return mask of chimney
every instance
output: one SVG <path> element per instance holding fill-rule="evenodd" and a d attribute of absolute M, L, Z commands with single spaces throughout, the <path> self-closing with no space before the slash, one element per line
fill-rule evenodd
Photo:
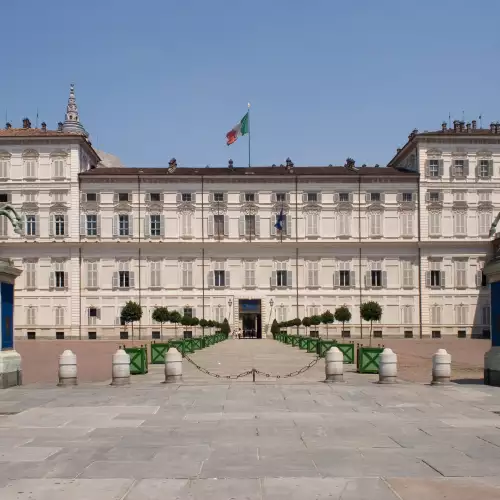
<path fill-rule="evenodd" d="M 398 155 L 401 151 L 401 148 L 397 148 L 397 153 Z"/>
<path fill-rule="evenodd" d="M 471 130 L 471 124 L 469 123 L 466 124 L 466 129 L 469 134 Z"/>
<path fill-rule="evenodd" d="M 465 122 L 461 121 L 459 123 L 459 130 L 460 132 L 464 132 Z"/>
<path fill-rule="evenodd" d="M 500 123 L 498 122 L 496 122 L 495 125 L 495 134 L 499 134 L 500 132 Z"/>
<path fill-rule="evenodd" d="M 29 119 L 28 118 L 24 118 L 23 121 L 23 129 L 27 129 L 31 128 L 31 123 Z"/>
<path fill-rule="evenodd" d="M 58 126 L 57 130 L 58 132 L 62 132 L 63 130 L 63 124 L 62 122 L 58 122 Z"/>
<path fill-rule="evenodd" d="M 11 123 L 9 122 L 7 122 L 5 128 L 7 130 L 11 129 L 12 127 Z"/>
<path fill-rule="evenodd" d="M 47 130 L 46 122 L 42 122 L 41 125 L 41 130 L 44 132 L 48 131 Z"/>
<path fill-rule="evenodd" d="M 441 127 L 441 129 L 444 133 L 447 129 L 447 124 L 446 122 L 442 122 Z"/>
<path fill-rule="evenodd" d="M 459 128 L 459 122 L 458 120 L 454 120 L 453 124 L 453 128 L 454 132 L 457 132 Z"/>
<path fill-rule="evenodd" d="M 476 120 L 472 120 L 472 130 L 476 130 L 477 126 L 477 124 Z"/>
<path fill-rule="evenodd" d="M 490 132 L 494 133 L 495 131 L 495 123 L 493 122 L 491 123 L 490 124 Z"/>

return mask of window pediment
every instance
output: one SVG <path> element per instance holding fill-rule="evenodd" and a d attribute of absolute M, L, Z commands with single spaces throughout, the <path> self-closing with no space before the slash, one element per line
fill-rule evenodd
<path fill-rule="evenodd" d="M 479 158 L 491 158 L 492 156 L 492 152 L 487 150 L 480 150 L 476 152 L 476 156 Z"/>
<path fill-rule="evenodd" d="M 39 155 L 38 151 L 32 149 L 28 149 L 24 151 L 23 150 L 22 157 L 25 158 L 38 158 L 39 156 Z"/>
<path fill-rule="evenodd" d="M 438 149 L 434 148 L 430 148 L 432 149 L 427 150 L 427 157 L 430 158 L 440 158 L 442 155 L 442 151 Z"/>
<path fill-rule="evenodd" d="M 9 160 L 10 159 L 12 155 L 7 151 L 3 150 L 0 150 L 0 159 L 7 160 Z"/>
<path fill-rule="evenodd" d="M 62 158 L 67 158 L 68 154 L 69 153 L 63 150 L 56 150 L 50 153 L 50 155 L 51 158 L 59 158 L 64 157 Z"/>

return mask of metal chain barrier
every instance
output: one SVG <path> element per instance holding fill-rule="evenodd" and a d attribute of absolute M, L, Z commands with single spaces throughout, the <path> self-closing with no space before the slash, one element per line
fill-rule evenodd
<path fill-rule="evenodd" d="M 241 373 L 236 375 L 223 375 L 214 373 L 200 366 L 187 355 L 185 353 L 184 358 L 201 372 L 214 378 L 229 379 L 235 380 L 246 376 L 253 375 L 253 380 L 255 383 L 255 375 L 258 374 L 263 376 L 267 378 L 274 378 L 278 379 L 283 378 L 289 378 L 294 377 L 300 375 L 315 366 L 322 357 L 318 356 L 305 366 L 299 369 L 284 375 L 275 375 L 260 371 L 254 368 Z"/>

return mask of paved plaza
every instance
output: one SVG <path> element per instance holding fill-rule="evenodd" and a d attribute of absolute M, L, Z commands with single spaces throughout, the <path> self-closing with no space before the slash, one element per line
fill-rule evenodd
<path fill-rule="evenodd" d="M 500 499 L 500 389 L 481 385 L 453 384 L 447 387 L 434 387 L 420 383 L 401 382 L 390 387 L 376 384 L 377 376 L 356 374 L 352 367 L 346 367 L 345 384 L 324 384 L 324 361 L 320 362 L 298 377 L 276 379 L 259 375 L 255 384 L 249 376 L 237 380 L 209 377 L 184 360 L 184 384 L 163 385 L 163 366 L 152 366 L 149 375 L 133 377 L 131 387 L 109 387 L 109 382 L 83 383 L 75 388 L 58 388 L 52 383 L 39 383 L 0 392 L 0 500 L 174 500 L 305 500 L 314 499 L 371 500 Z M 229 340 L 191 355 L 194 362 L 220 375 L 236 374 L 254 368 L 273 375 L 290 373 L 312 361 L 315 356 L 271 340 Z"/>

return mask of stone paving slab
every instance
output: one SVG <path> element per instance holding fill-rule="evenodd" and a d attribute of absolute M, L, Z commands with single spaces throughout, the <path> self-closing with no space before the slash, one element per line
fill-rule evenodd
<path fill-rule="evenodd" d="M 376 378 L 347 372 L 345 384 L 321 384 L 323 365 L 316 365 L 304 379 L 270 380 L 256 384 L 210 378 L 199 372 L 191 372 L 192 379 L 186 384 L 162 384 L 162 367 L 154 367 L 150 375 L 135 377 L 130 387 L 115 388 L 101 382 L 70 388 L 36 385 L 0 391 L 0 408 L 16 409 L 0 417 L 0 500 L 83 500 L 156 500 L 297 499 L 388 500 L 441 499 L 500 498 L 500 416 L 494 413 L 500 406 L 500 390 L 493 387 L 456 385 L 444 387 L 405 383 L 382 387 L 374 382 Z M 285 372 L 308 363 L 312 356 L 278 343 L 234 342 L 218 345 L 194 355 L 198 363 L 233 371 L 266 360 L 270 353 L 257 351 L 270 345 L 278 367 Z"/>

